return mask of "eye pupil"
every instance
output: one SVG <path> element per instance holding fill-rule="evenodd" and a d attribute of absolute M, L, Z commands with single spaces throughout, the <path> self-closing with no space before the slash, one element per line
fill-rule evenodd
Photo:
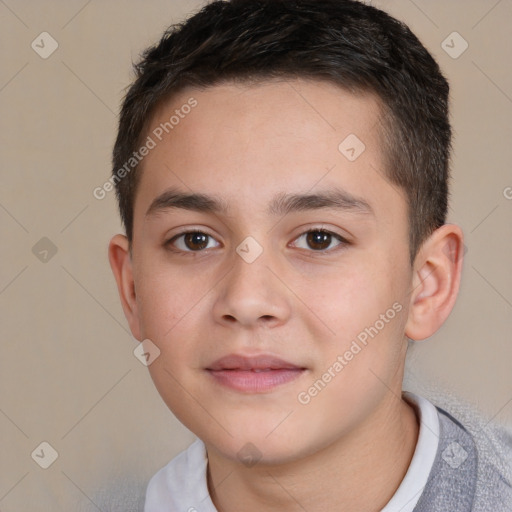
<path fill-rule="evenodd" d="M 321 231 L 310 231 L 307 235 L 307 242 L 310 247 L 315 250 L 322 250 L 328 248 L 331 243 L 332 235 L 329 233 Z"/>
<path fill-rule="evenodd" d="M 208 235 L 201 233 L 187 233 L 184 237 L 184 241 L 188 249 L 193 250 L 200 250 L 206 248 L 208 244 Z"/>

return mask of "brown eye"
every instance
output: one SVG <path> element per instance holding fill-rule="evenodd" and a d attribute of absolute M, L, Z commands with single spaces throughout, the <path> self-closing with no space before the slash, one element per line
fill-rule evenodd
<path fill-rule="evenodd" d="M 192 232 L 194 233 L 188 233 L 184 235 L 184 242 L 187 248 L 194 251 L 198 250 L 202 250 L 208 246 L 208 235 L 202 233 L 198 233 Z"/>
<path fill-rule="evenodd" d="M 173 247 L 179 251 L 186 252 L 198 252 L 206 249 L 210 249 L 219 246 L 219 243 L 211 236 L 205 233 L 198 231 L 192 231 L 188 232 L 185 232 L 178 235 L 171 239 L 166 245 Z"/>
<path fill-rule="evenodd" d="M 322 229 L 312 229 L 301 234 L 292 244 L 295 247 L 306 250 L 326 253 L 346 245 L 350 245 L 346 239 L 336 233 Z"/>
<path fill-rule="evenodd" d="M 306 241 L 309 247 L 314 250 L 325 250 L 331 245 L 332 241 L 332 234 L 325 231 L 320 231 L 311 231 L 306 234 Z"/>

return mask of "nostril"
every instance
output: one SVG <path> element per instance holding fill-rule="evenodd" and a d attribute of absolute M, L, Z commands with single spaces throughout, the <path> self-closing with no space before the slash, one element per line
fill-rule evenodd
<path fill-rule="evenodd" d="M 234 316 L 230 315 L 224 315 L 223 318 L 230 323 L 236 322 L 236 318 Z"/>
<path fill-rule="evenodd" d="M 274 317 L 270 315 L 264 315 L 260 317 L 261 319 L 265 321 L 269 321 L 273 320 Z"/>

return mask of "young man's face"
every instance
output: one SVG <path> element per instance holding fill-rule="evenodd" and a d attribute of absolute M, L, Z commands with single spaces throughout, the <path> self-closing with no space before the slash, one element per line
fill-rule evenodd
<path fill-rule="evenodd" d="M 163 399 L 180 420 L 216 452 L 234 460 L 239 452 L 273 463 L 295 459 L 320 450 L 356 432 L 376 427 L 396 405 L 400 395 L 406 344 L 404 333 L 412 275 L 409 260 L 407 207 L 404 193 L 385 179 L 377 100 L 368 95 L 354 96 L 333 85 L 320 82 L 289 81 L 249 86 L 221 85 L 202 91 L 188 90 L 175 97 L 157 112 L 148 133 L 157 143 L 144 160 L 135 202 L 132 263 L 135 293 L 132 330 L 139 339 L 149 339 L 162 351 L 150 367 L 151 375 Z M 169 120 L 192 96 L 198 103 L 160 142 L 151 131 Z M 200 194 L 200 198 L 178 197 Z"/>

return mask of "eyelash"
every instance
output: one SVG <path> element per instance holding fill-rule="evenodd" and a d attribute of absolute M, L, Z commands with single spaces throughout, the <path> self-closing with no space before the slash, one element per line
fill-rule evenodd
<path fill-rule="evenodd" d="M 340 249 L 344 246 L 350 245 L 350 242 L 340 235 L 332 231 L 321 228 L 312 228 L 302 233 L 293 240 L 293 243 L 310 233 L 314 233 L 318 232 L 330 235 L 335 240 L 339 242 L 334 248 L 319 250 L 300 248 L 312 253 L 324 254 L 333 252 Z M 192 255 L 206 251 L 207 249 L 203 249 L 195 251 L 191 250 L 186 250 L 175 248 L 173 245 L 178 239 L 187 235 L 196 233 L 205 235 L 210 239 L 215 239 L 213 236 L 200 229 L 190 229 L 175 235 L 164 244 L 165 247 L 174 252 L 187 255 Z"/>

